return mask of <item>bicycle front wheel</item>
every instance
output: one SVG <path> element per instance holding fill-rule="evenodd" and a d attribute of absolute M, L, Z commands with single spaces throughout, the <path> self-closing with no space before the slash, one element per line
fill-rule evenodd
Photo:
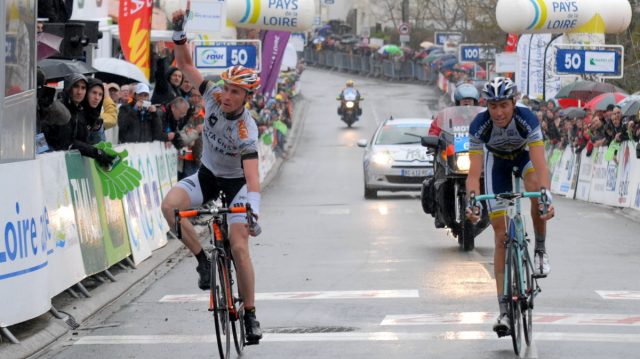
<path fill-rule="evenodd" d="M 228 278 L 228 269 L 225 262 L 225 259 L 218 251 L 214 251 L 212 258 L 211 267 L 210 309 L 213 313 L 218 350 L 221 358 L 226 359 L 230 358 L 230 347 L 231 341 L 229 315 L 229 302 L 230 284 Z"/>
<path fill-rule="evenodd" d="M 516 254 L 514 250 L 509 256 L 509 265 L 508 296 L 509 300 L 508 305 L 509 322 L 511 329 L 511 334 L 514 351 L 516 355 L 519 355 L 521 348 L 521 337 L 522 329 L 520 299 L 520 284 L 519 279 L 520 273 Z"/>
<path fill-rule="evenodd" d="M 523 265 L 525 272 L 525 281 L 526 285 L 525 292 L 526 298 L 521 302 L 522 306 L 522 318 L 524 335 L 526 344 L 530 346 L 533 338 L 532 327 L 532 312 L 534 303 L 535 291 L 533 287 L 533 283 L 531 270 L 531 266 L 529 262 L 527 257 L 523 257 Z"/>
<path fill-rule="evenodd" d="M 234 343 L 237 354 L 241 356 L 246 342 L 246 337 L 244 323 L 244 304 L 241 296 L 239 292 L 237 277 L 237 272 L 235 262 L 231 261 L 230 269 L 231 269 L 230 273 L 231 293 L 233 300 L 233 308 L 231 318 L 231 325 Z"/>

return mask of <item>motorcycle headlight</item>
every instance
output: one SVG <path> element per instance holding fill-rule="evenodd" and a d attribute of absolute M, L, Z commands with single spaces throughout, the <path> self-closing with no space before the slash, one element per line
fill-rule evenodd
<path fill-rule="evenodd" d="M 349 109 L 354 107 L 354 103 L 353 101 L 350 101 L 346 102 L 346 107 L 349 108 Z"/>
<path fill-rule="evenodd" d="M 372 157 L 372 162 L 378 165 L 387 165 L 391 164 L 393 160 L 391 156 L 388 153 L 384 152 L 377 152 L 379 153 L 375 153 Z"/>
<path fill-rule="evenodd" d="M 467 153 L 461 153 L 456 155 L 456 166 L 458 170 L 463 171 L 469 171 L 470 167 L 470 163 L 469 154 Z"/>

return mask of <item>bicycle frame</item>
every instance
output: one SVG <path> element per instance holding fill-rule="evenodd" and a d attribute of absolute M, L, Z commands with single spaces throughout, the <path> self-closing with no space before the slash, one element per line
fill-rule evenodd
<path fill-rule="evenodd" d="M 477 201 L 490 200 L 496 200 L 506 202 L 507 208 L 505 219 L 507 226 L 505 245 L 505 264 L 503 284 L 503 296 L 506 300 L 510 309 L 508 313 L 511 325 L 510 333 L 497 333 L 501 336 L 510 334 L 513 340 L 514 350 L 519 355 L 520 347 L 520 330 L 524 328 L 526 344 L 530 344 L 532 337 L 532 312 L 535 298 L 541 291 L 537 281 L 537 277 L 533 275 L 533 265 L 528 248 L 529 241 L 526 237 L 525 224 L 521 211 L 520 198 L 541 198 L 544 208 L 543 214 L 547 210 L 546 193 L 545 188 L 538 192 L 520 192 L 520 181 L 516 176 L 515 181 L 514 192 L 495 194 L 487 194 L 476 196 L 472 192 L 470 202 L 472 207 L 477 206 Z"/>
<path fill-rule="evenodd" d="M 175 227 L 178 239 L 182 239 L 181 219 L 193 217 L 198 218 L 205 215 L 210 217 L 199 223 L 206 224 L 209 230 L 209 241 L 213 248 L 207 250 L 211 264 L 211 273 L 210 298 L 208 311 L 213 312 L 216 325 L 216 334 L 220 355 L 224 358 L 228 358 L 230 328 L 232 330 L 236 351 L 241 354 L 242 348 L 246 345 L 242 318 L 243 306 L 241 295 L 234 296 L 234 292 L 239 292 L 239 289 L 232 289 L 236 279 L 233 273 L 235 266 L 228 236 L 228 231 L 226 218 L 227 214 L 236 213 L 245 213 L 250 226 L 253 222 L 253 214 L 250 206 L 247 202 L 246 207 L 216 207 L 193 209 L 182 211 L 174 209 Z M 226 350 L 224 347 L 222 335 L 226 336 Z M 221 282 L 215 285 L 216 278 Z M 221 323 L 219 318 L 224 318 Z M 230 327 L 228 322 L 233 322 Z"/>

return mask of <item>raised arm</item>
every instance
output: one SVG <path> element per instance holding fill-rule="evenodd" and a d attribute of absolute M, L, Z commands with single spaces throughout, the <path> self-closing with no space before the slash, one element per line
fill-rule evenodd
<path fill-rule="evenodd" d="M 174 49 L 174 54 L 177 66 L 182 72 L 184 76 L 195 88 L 199 88 L 204 79 L 195 66 L 191 54 L 191 49 L 187 42 L 187 38 L 185 29 L 188 15 L 190 10 L 190 1 L 187 1 L 187 6 L 186 11 L 181 9 L 173 13 L 172 19 L 173 29 L 174 29 L 173 40 L 175 44 Z"/>

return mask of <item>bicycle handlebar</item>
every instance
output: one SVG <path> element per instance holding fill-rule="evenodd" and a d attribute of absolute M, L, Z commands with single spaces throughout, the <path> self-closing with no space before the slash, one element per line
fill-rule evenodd
<path fill-rule="evenodd" d="M 475 210 L 479 208 L 478 201 L 489 200 L 505 200 L 512 201 L 516 199 L 523 198 L 541 198 L 541 204 L 543 208 L 539 210 L 540 214 L 544 215 L 547 213 L 549 205 L 548 198 L 546 192 L 546 188 L 543 187 L 539 192 L 508 192 L 497 194 L 490 194 L 476 195 L 475 192 L 471 192 L 469 199 L 469 207 L 471 207 L 475 215 L 479 215 L 479 211 Z"/>
<path fill-rule="evenodd" d="M 204 208 L 182 210 L 174 209 L 175 227 L 174 229 L 178 239 L 182 239 L 182 232 L 180 222 L 181 218 L 188 218 L 206 215 L 211 215 L 216 216 L 221 214 L 242 213 L 246 213 L 249 226 L 253 225 L 254 219 L 254 215 L 250 204 L 247 202 L 245 206 L 231 207 L 230 208 L 213 206 L 212 208 L 202 209 Z"/>

